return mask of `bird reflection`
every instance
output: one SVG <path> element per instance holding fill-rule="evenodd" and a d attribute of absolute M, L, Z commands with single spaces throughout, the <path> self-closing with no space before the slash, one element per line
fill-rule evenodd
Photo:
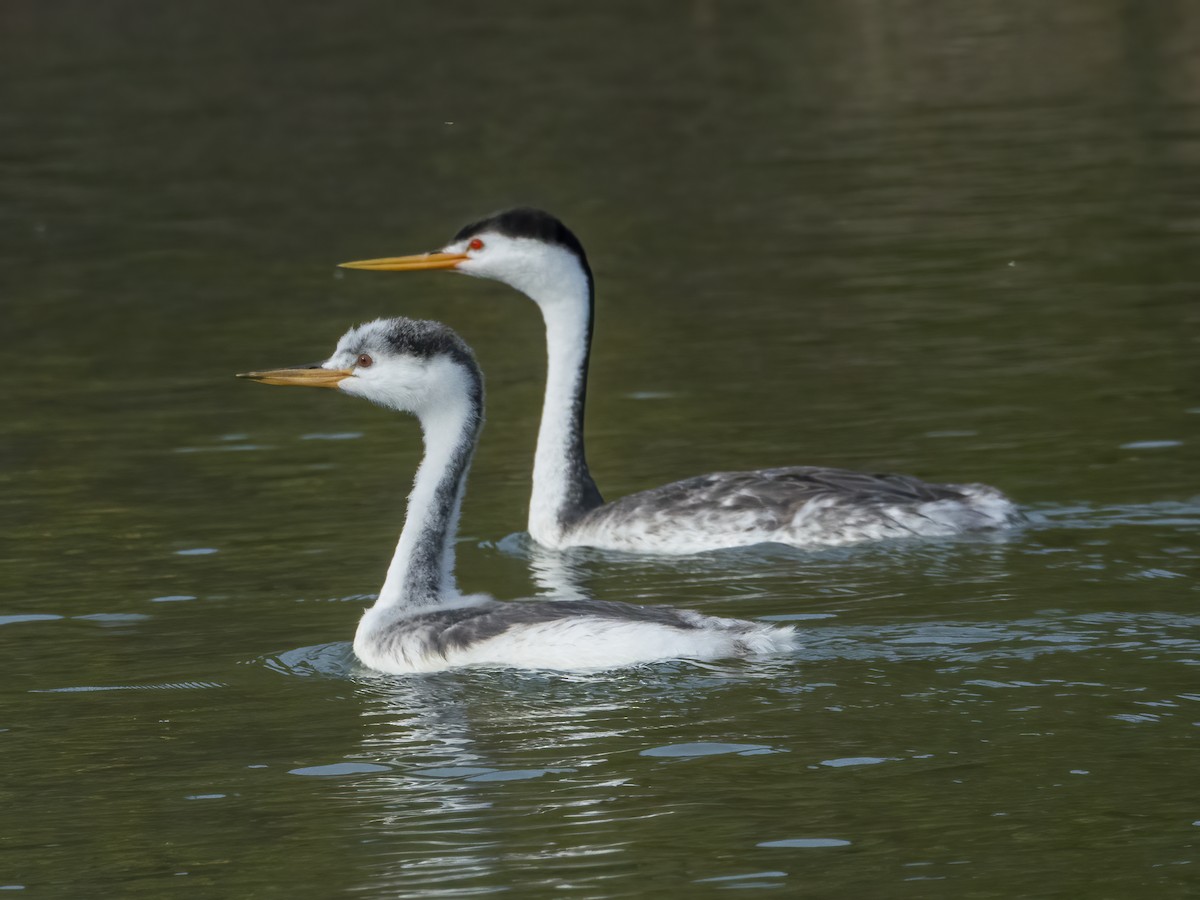
<path fill-rule="evenodd" d="M 611 828 L 592 829 L 614 820 L 661 814 L 654 808 L 630 808 L 620 788 L 627 782 L 610 771 L 607 750 L 631 743 L 633 693 L 648 682 L 642 677 L 608 680 L 602 688 L 580 676 L 479 670 L 400 679 L 366 673 L 355 678 L 369 721 L 361 745 L 361 757 L 390 766 L 393 772 L 355 781 L 356 805 L 371 811 L 371 820 L 360 824 L 380 850 L 370 889 L 413 892 L 440 890 L 458 895 L 484 890 L 518 859 L 543 852 L 553 856 L 604 857 L 620 849 Z M 530 836 L 531 829 L 546 827 L 547 816 L 573 836 L 561 846 Z"/>

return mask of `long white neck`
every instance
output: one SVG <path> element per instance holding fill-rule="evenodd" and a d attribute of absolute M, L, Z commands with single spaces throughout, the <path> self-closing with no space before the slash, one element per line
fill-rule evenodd
<path fill-rule="evenodd" d="M 548 365 L 545 395 L 534 463 L 528 529 L 535 541 L 554 547 L 574 522 L 587 511 L 601 505 L 603 500 L 590 474 L 585 457 L 583 431 L 587 375 L 592 325 L 592 302 L 590 284 L 583 278 L 569 286 L 577 295 L 538 299 L 546 327 Z"/>
<path fill-rule="evenodd" d="M 425 452 L 408 499 L 406 519 L 384 583 L 374 608 L 428 609 L 436 607 L 458 596 L 454 575 L 454 545 L 467 476 L 482 421 L 482 401 L 477 385 L 475 391 L 456 392 L 419 417 L 425 440 Z"/>

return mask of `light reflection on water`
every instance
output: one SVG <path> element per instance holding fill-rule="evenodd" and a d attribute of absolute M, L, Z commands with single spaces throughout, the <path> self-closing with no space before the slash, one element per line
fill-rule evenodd
<path fill-rule="evenodd" d="M 363 701 L 364 741 L 347 758 L 311 768 L 314 775 L 342 775 L 342 799 L 372 812 L 359 826 L 371 846 L 370 881 L 404 897 L 441 889 L 462 896 L 498 882 L 534 888 L 538 869 L 553 859 L 559 877 L 618 882 L 618 890 L 633 890 L 626 856 L 659 818 L 677 819 L 672 828 L 693 829 L 706 791 L 767 800 L 780 778 L 794 779 L 797 772 L 879 770 L 902 782 L 942 782 L 940 789 L 970 783 L 988 751 L 938 737 L 947 718 L 1002 716 L 1015 736 L 1046 742 L 1054 755 L 1062 733 L 1090 732 L 1098 717 L 1130 727 L 1179 729 L 1199 695 L 1185 691 L 1164 694 L 1108 676 L 1122 653 L 1158 663 L 1200 665 L 1200 616 L 1159 612 L 1070 613 L 1050 608 L 1036 616 L 987 622 L 897 621 L 848 626 L 829 619 L 803 625 L 806 637 L 794 659 L 765 662 L 671 663 L 597 675 L 477 670 L 408 677 L 382 676 L 357 667 L 345 641 L 297 649 L 263 661 L 278 673 L 350 681 Z M 871 842 L 871 829 L 803 818 L 759 832 L 739 850 L 722 831 L 713 850 L 739 858 L 751 848 L 815 851 Z M 1063 778 L 1093 776 L 1087 753 L 1076 749 L 1040 789 L 1062 788 Z M 693 859 L 695 882 L 752 879 Z M 871 712 L 885 713 L 897 733 L 872 736 Z M 845 727 L 820 726 L 821 741 L 804 737 L 805 728 L 831 717 L 844 718 Z M 989 799 L 986 815 L 1008 818 L 1004 789 Z M 1081 679 L 1072 658 L 1104 660 Z M 1147 512 L 1127 509 L 1109 518 L 1145 523 Z M 794 868 L 771 869 L 774 885 L 792 883 Z M 705 767 L 734 757 L 746 761 L 711 772 Z M 1062 719 L 1062 709 L 1084 712 L 1086 723 Z M 522 784 L 520 799 L 505 792 Z M 693 559 L 684 568 L 703 572 Z M 818 795 L 832 786 L 816 782 Z"/>

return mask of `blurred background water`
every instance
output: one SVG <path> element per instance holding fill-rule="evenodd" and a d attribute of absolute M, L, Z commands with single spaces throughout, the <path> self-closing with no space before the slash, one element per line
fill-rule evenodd
<path fill-rule="evenodd" d="M 1200 9 L 1183 2 L 681 2 L 393 4 L 376 0 L 190 4 L 10 0 L 0 11 L 0 355 L 8 383 L 0 396 L 1 886 L 40 896 L 468 896 L 691 897 L 734 888 L 816 897 L 1195 896 L 1200 815 L 1195 782 L 1200 660 L 1197 324 L 1200 320 Z M 521 536 L 545 359 L 535 308 L 503 286 L 441 275 L 379 276 L 334 270 L 338 261 L 440 247 L 463 222 L 518 202 L 558 213 L 585 241 L 600 286 L 587 438 L 594 472 L 607 497 L 705 471 L 812 462 L 998 485 L 1028 508 L 1031 526 L 1008 537 L 801 552 L 776 547 L 669 560 L 539 553 Z M 238 384 L 231 373 L 322 358 L 352 322 L 398 314 L 444 319 L 474 344 L 489 381 L 489 418 L 464 512 L 459 582 L 504 598 L 566 592 L 795 623 L 806 636 L 797 657 L 768 663 L 673 664 L 588 676 L 472 671 L 387 679 L 358 668 L 347 647 L 359 611 L 382 580 L 421 443 L 415 423 L 347 399 Z"/>

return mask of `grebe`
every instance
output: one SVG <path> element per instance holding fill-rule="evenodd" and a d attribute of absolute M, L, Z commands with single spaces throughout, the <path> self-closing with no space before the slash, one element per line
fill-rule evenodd
<path fill-rule="evenodd" d="M 512 209 L 465 226 L 442 250 L 425 254 L 342 263 L 342 267 L 386 271 L 441 269 L 504 282 L 538 304 L 545 321 L 548 357 L 547 383 L 534 465 L 527 531 L 537 543 L 556 549 L 578 546 L 651 553 L 689 553 L 768 542 L 796 545 L 833 545 L 906 536 L 944 536 L 1016 525 L 1023 517 L 1014 504 L 997 489 L 981 484 L 931 484 L 909 476 L 862 473 L 834 468 L 803 466 L 709 474 L 684 480 L 604 503 L 586 463 L 583 435 L 587 374 L 594 315 L 594 280 L 580 240 L 554 216 L 536 209 Z"/>
<path fill-rule="evenodd" d="M 357 657 L 370 668 L 391 673 L 427 672 L 474 664 L 565 670 L 609 668 L 676 658 L 712 659 L 782 651 L 795 646 L 793 629 L 699 614 L 693 611 L 589 600 L 499 602 L 482 595 L 463 596 L 457 589 L 454 574 L 454 543 L 468 472 L 483 421 L 482 375 L 468 346 L 450 329 L 439 323 L 398 318 L 371 322 L 347 331 L 328 360 L 312 366 L 254 372 L 239 376 L 270 384 L 333 388 L 391 409 L 416 414 L 424 433 L 425 453 L 414 480 L 401 536 L 376 603 L 362 616 L 352 645 Z"/>

